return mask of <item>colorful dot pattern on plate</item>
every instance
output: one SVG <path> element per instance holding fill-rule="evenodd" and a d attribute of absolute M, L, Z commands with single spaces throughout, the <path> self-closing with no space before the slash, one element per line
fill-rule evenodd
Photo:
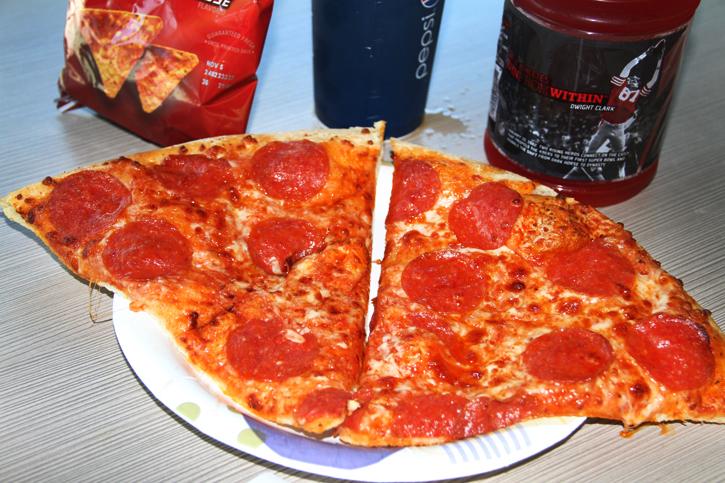
<path fill-rule="evenodd" d="M 192 421 L 197 419 L 199 417 L 201 410 L 198 404 L 191 402 L 184 402 L 176 407 L 175 413 L 179 414 Z"/>
<path fill-rule="evenodd" d="M 351 469 L 367 466 L 375 463 L 394 453 L 398 449 L 372 448 L 359 448 L 318 440 L 295 434 L 285 432 L 259 422 L 249 417 L 245 417 L 247 424 L 254 430 L 257 435 L 262 435 L 264 442 L 268 447 L 281 456 L 299 461 L 338 468 Z"/>

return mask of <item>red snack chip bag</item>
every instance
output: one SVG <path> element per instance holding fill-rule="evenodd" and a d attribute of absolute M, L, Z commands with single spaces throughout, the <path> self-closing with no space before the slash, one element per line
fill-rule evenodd
<path fill-rule="evenodd" d="M 272 10 L 272 0 L 69 0 L 65 31 L 65 64 L 59 80 L 61 95 L 57 105 L 87 106 L 111 121 L 148 140 L 161 145 L 174 144 L 205 137 L 245 132 L 257 81 L 256 74 Z"/>

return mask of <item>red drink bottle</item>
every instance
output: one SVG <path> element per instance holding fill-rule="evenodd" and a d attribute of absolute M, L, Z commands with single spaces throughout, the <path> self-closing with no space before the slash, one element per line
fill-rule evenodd
<path fill-rule="evenodd" d="M 656 172 L 669 105 L 689 26 L 700 0 L 663 1 L 659 0 L 506 0 L 498 46 L 489 116 L 484 144 L 489 163 L 537 180 L 566 195 L 596 206 L 613 204 L 634 196 L 652 180 Z"/>

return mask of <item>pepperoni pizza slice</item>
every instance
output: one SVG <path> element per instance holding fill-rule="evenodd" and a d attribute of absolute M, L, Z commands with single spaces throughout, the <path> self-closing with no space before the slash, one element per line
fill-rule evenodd
<path fill-rule="evenodd" d="M 156 315 L 202 381 L 237 409 L 276 423 L 320 434 L 339 424 L 347 414 L 347 404 L 359 376 L 364 340 L 364 321 L 368 300 L 371 239 L 371 221 L 376 169 L 381 150 L 383 123 L 375 127 L 268 135 L 244 135 L 213 138 L 127 156 L 46 179 L 6 196 L 1 202 L 7 217 L 29 227 L 74 274 L 123 294 L 132 301 L 132 307 Z"/>
<path fill-rule="evenodd" d="M 134 66 L 142 56 L 146 47 L 156 37 L 163 27 L 163 20 L 157 16 L 140 14 L 117 10 L 87 8 L 80 11 L 78 19 L 78 29 L 85 45 L 89 48 L 98 71 L 104 93 L 110 98 L 115 98 Z"/>
<path fill-rule="evenodd" d="M 148 113 L 154 112 L 176 88 L 184 77 L 188 75 L 198 63 L 199 59 L 194 53 L 157 45 L 152 45 L 147 48 L 145 53 L 135 70 L 134 76 L 136 85 L 143 110 Z"/>
<path fill-rule="evenodd" d="M 552 416 L 587 416 L 622 421 L 627 428 L 648 422 L 679 420 L 725 422 L 725 340 L 716 323 L 652 257 L 624 229 L 595 210 L 570 199 L 556 197 L 553 191 L 519 176 L 393 140 L 392 147 L 395 169 L 386 236 L 386 250 L 359 390 L 355 394 L 354 411 L 338 430 L 341 440 L 357 445 L 390 446 L 434 444 L 488 432 L 529 419 Z"/>

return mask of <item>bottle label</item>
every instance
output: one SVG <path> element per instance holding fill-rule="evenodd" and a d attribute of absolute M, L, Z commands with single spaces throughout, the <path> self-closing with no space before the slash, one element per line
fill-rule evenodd
<path fill-rule="evenodd" d="M 615 42 L 584 39 L 553 31 L 526 16 L 506 0 L 495 65 L 489 119 L 489 134 L 496 145 L 511 159 L 526 169 L 556 178 L 584 181 L 617 180 L 636 176 L 658 159 L 667 112 L 672 97 L 673 87 L 684 45 L 686 27 L 659 37 L 631 42 Z"/>

